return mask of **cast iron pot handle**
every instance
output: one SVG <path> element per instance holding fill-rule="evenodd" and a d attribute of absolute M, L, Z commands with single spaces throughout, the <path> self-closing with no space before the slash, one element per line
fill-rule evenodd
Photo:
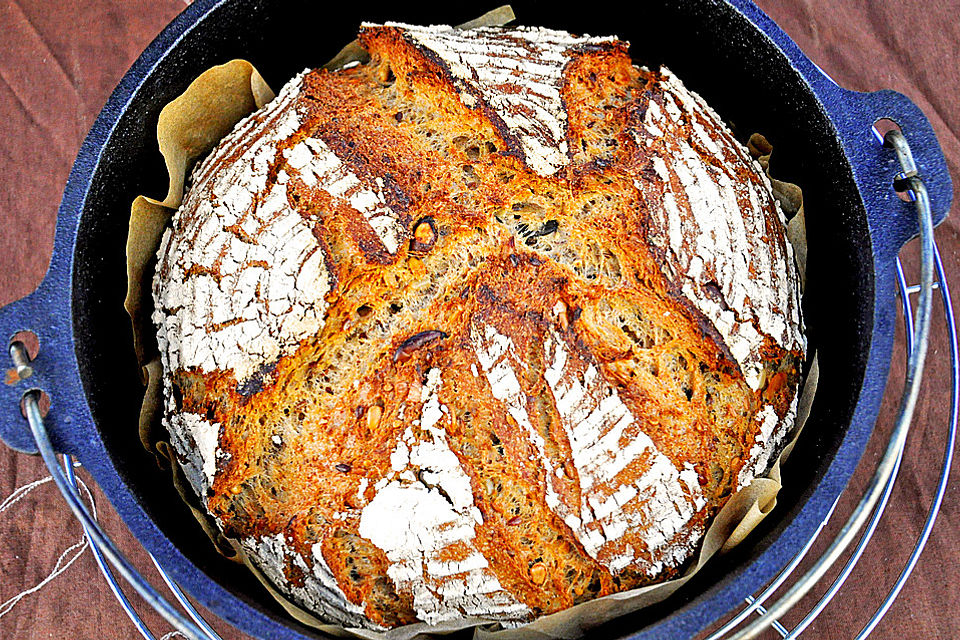
<path fill-rule="evenodd" d="M 27 392 L 43 393 L 50 404 L 45 420 L 54 451 L 79 456 L 82 462 L 84 448 L 96 447 L 96 430 L 84 428 L 91 420 L 82 387 L 73 346 L 73 330 L 70 305 L 69 267 L 63 255 L 71 255 L 69 248 L 58 246 L 46 278 L 37 290 L 25 297 L 0 308 L 0 336 L 3 340 L 4 383 L 0 387 L 0 441 L 20 452 L 36 454 L 38 450 L 25 416 L 23 400 Z M 32 332 L 36 337 L 40 349 L 30 353 L 16 348 L 15 339 L 20 332 Z M 63 244 L 64 230 L 58 224 L 57 245 Z"/>
<path fill-rule="evenodd" d="M 950 208 L 953 192 L 947 164 L 933 128 L 923 112 L 907 96 L 891 90 L 864 93 L 851 91 L 837 87 L 840 94 L 838 102 L 850 106 L 839 113 L 830 113 L 839 131 L 866 209 L 868 225 L 875 255 L 883 265 L 892 265 L 904 244 L 920 233 L 916 207 L 911 203 L 900 199 L 896 192 L 910 190 L 905 180 L 916 175 L 922 180 L 929 196 L 929 207 L 933 226 L 940 224 L 945 218 Z M 883 140 L 874 127 L 885 118 L 897 124 L 912 155 L 912 169 L 902 167 L 897 155 Z"/>

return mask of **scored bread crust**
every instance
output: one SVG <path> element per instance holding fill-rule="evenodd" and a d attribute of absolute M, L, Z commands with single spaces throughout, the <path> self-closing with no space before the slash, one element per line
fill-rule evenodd
<path fill-rule="evenodd" d="M 187 478 L 225 534 L 236 538 L 270 581 L 299 604 L 336 623 L 377 628 L 476 616 L 517 624 L 600 596 L 676 576 L 728 496 L 764 471 L 795 417 L 799 362 L 804 350 L 795 267 L 783 219 L 766 177 L 711 109 L 668 71 L 633 67 L 624 42 L 532 28 L 459 30 L 390 23 L 360 28 L 371 62 L 297 75 L 268 106 L 244 120 L 201 164 L 160 248 L 154 285 L 155 319 L 164 371 L 165 423 Z"/>

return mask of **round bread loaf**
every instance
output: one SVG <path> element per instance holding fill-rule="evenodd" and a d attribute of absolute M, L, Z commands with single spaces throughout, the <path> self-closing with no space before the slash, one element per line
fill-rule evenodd
<path fill-rule="evenodd" d="M 165 423 L 186 476 L 224 533 L 236 539 L 269 580 L 296 603 L 335 623 L 375 628 L 476 616 L 517 624 L 595 597 L 677 576 L 714 516 L 731 494 L 764 471 L 795 417 L 799 365 L 804 351 L 795 265 L 782 216 L 765 175 L 714 112 L 667 70 L 651 71 L 633 66 L 624 42 L 532 28 L 459 30 L 388 23 L 361 27 L 360 39 L 371 60 L 295 77 L 268 106 L 241 122 L 195 171 L 189 192 L 162 241 L 154 283 L 155 319 L 164 367 Z"/>

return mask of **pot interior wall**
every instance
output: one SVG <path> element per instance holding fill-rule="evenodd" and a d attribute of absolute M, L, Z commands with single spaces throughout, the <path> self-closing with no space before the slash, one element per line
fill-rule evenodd
<path fill-rule="evenodd" d="M 720 559 L 666 604 L 611 624 L 604 637 L 625 635 L 688 604 L 718 581 L 727 580 L 774 541 L 779 530 L 799 513 L 807 495 L 832 460 L 859 394 L 865 363 L 865 348 L 871 332 L 872 260 L 864 213 L 845 159 L 822 108 L 773 43 L 725 4 L 701 2 L 668 2 L 658 8 L 637 2 L 632 12 L 577 14 L 548 2 L 515 2 L 519 24 L 534 24 L 594 34 L 616 34 L 630 41 L 632 54 L 640 64 L 667 64 L 686 84 L 702 94 L 744 140 L 753 131 L 763 132 L 775 145 L 774 169 L 778 177 L 801 184 L 805 192 L 811 265 L 805 311 L 811 345 L 819 348 L 823 373 L 814 412 L 795 456 L 807 462 L 786 469 L 787 485 L 776 512 L 739 550 Z M 76 251 L 73 307 L 77 355 L 90 407 L 108 452 L 128 485 L 161 530 L 213 579 L 261 609 L 284 615 L 245 569 L 218 557 L 138 440 L 136 428 L 141 393 L 130 339 L 129 321 L 122 308 L 125 291 L 124 249 L 130 201 L 138 194 L 160 195 L 166 191 L 165 172 L 154 140 L 158 111 L 204 69 L 237 57 L 251 60 L 275 90 L 302 68 L 322 65 L 353 37 L 360 21 L 396 20 L 414 23 L 456 23 L 474 17 L 481 5 L 449 5 L 431 9 L 416 3 L 346 3 L 333 13 L 323 3 L 273 0 L 238 0 L 218 8 L 177 43 L 136 92 L 99 161 L 82 217 Z M 829 256 L 830 270 L 824 273 L 820 256 Z"/>

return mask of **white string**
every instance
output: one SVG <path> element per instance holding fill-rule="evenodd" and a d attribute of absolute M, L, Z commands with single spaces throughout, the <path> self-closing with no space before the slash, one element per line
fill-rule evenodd
<path fill-rule="evenodd" d="M 28 494 L 34 489 L 53 480 L 50 475 L 22 486 L 18 488 L 0 504 L 0 513 L 2 513 L 11 507 Z M 79 462 L 74 462 L 74 468 L 81 466 Z"/>
<path fill-rule="evenodd" d="M 0 504 L 0 514 L 11 507 L 28 494 L 34 489 L 52 480 L 51 476 L 46 477 L 29 483 L 18 488 Z"/>
<path fill-rule="evenodd" d="M 174 630 L 162 636 L 159 640 L 168 640 L 179 637 L 182 638 L 187 638 L 179 631 Z"/>
<path fill-rule="evenodd" d="M 0 605 L 0 618 L 7 614 L 25 597 L 38 591 L 69 568 L 83 553 L 89 545 L 89 541 L 84 533 L 80 541 L 70 546 L 62 552 L 50 574 L 37 584 L 17 594 Z M 35 489 L 51 481 L 52 477 L 48 476 L 31 482 L 18 488 L 0 504 L 0 513 L 7 511 Z M 97 517 L 96 504 L 88 487 L 81 479 L 77 478 L 79 486 L 85 494 L 95 520 Z M 74 466 L 80 466 L 77 462 Z"/>

